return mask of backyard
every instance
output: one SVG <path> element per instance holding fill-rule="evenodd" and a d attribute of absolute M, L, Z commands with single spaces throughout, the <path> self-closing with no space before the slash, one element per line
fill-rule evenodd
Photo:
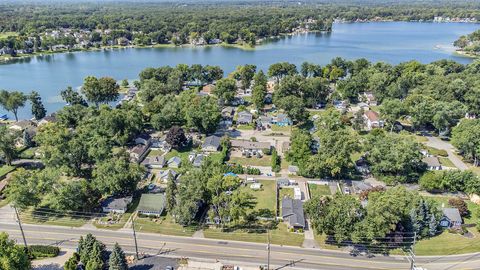
<path fill-rule="evenodd" d="M 308 184 L 308 185 L 310 192 L 310 197 L 323 196 L 327 196 L 331 195 L 330 189 L 328 185 L 314 184 Z"/>
<path fill-rule="evenodd" d="M 235 163 L 239 165 L 246 166 L 261 166 L 270 167 L 271 165 L 271 156 L 264 155 L 264 156 L 260 158 L 254 157 L 249 158 L 243 157 L 230 157 L 229 163 Z"/>
<path fill-rule="evenodd" d="M 258 181 L 262 186 L 260 190 L 254 190 L 250 188 L 250 183 L 240 188 L 242 189 L 255 197 L 256 203 L 255 208 L 252 210 L 257 211 L 261 209 L 268 209 L 275 212 L 276 206 L 276 182 L 269 180 L 262 180 Z"/>

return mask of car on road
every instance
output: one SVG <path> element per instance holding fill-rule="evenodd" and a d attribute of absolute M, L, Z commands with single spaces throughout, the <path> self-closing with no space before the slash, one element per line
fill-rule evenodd
<path fill-rule="evenodd" d="M 172 266 L 166 266 L 165 270 L 174 270 L 174 267 Z"/>

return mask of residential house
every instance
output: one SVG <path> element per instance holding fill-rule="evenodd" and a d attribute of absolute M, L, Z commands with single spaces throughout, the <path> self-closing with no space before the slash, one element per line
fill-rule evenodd
<path fill-rule="evenodd" d="M 48 115 L 43 118 L 38 122 L 38 126 L 44 125 L 48 123 L 52 123 L 57 122 L 56 116 L 53 112 L 52 114 Z"/>
<path fill-rule="evenodd" d="M 237 124 L 248 124 L 252 123 L 253 119 L 253 115 L 250 112 L 244 111 L 238 113 L 237 121 Z"/>
<path fill-rule="evenodd" d="M 28 128 L 31 129 L 36 129 L 37 126 L 33 121 L 29 120 L 20 120 L 20 121 L 12 123 L 9 127 L 9 129 L 20 131 L 23 131 Z"/>
<path fill-rule="evenodd" d="M 200 90 L 201 95 L 208 96 L 206 95 L 211 95 L 215 87 L 215 85 L 211 84 L 206 84 L 208 85 L 203 86 L 201 92 Z"/>
<path fill-rule="evenodd" d="M 226 119 L 233 119 L 235 112 L 235 108 L 230 106 L 226 106 L 228 107 L 223 108 L 221 112 L 223 118 Z"/>
<path fill-rule="evenodd" d="M 231 140 L 231 147 L 237 149 L 241 150 L 243 155 L 249 156 L 258 155 L 263 155 L 265 150 L 266 151 L 270 151 L 271 150 L 271 146 L 270 142 L 254 142 L 243 140 Z"/>
<path fill-rule="evenodd" d="M 131 160 L 135 162 L 140 163 L 143 159 L 147 153 L 149 149 L 149 146 L 141 144 L 139 144 L 129 150 Z"/>
<path fill-rule="evenodd" d="M 150 169 L 160 169 L 162 168 L 166 165 L 166 161 L 164 156 L 160 155 L 156 156 L 150 157 L 147 157 L 143 160 L 141 164 Z"/>
<path fill-rule="evenodd" d="M 305 219 L 304 214 L 303 205 L 302 201 L 295 199 L 290 198 L 286 197 L 282 199 L 282 218 L 287 224 L 289 228 L 298 229 L 305 229 Z"/>
<path fill-rule="evenodd" d="M 167 143 L 165 139 L 157 138 L 153 138 L 151 141 L 151 148 L 158 149 L 164 152 L 168 152 L 171 150 L 171 146 Z"/>
<path fill-rule="evenodd" d="M 166 169 L 168 170 L 162 171 L 160 172 L 159 177 L 162 182 L 166 183 L 168 180 L 169 175 L 172 175 L 175 180 L 177 179 L 178 173 L 175 171 L 171 169 Z"/>
<path fill-rule="evenodd" d="M 211 136 L 206 137 L 205 141 L 202 146 L 202 151 L 211 152 L 215 152 L 219 150 L 220 146 L 220 142 L 221 138 L 218 136 L 213 135 Z"/>
<path fill-rule="evenodd" d="M 181 165 L 181 161 L 180 157 L 176 156 L 175 156 L 171 158 L 170 158 L 167 163 L 168 167 L 173 168 L 179 168 Z"/>
<path fill-rule="evenodd" d="M 462 219 L 459 210 L 456 208 L 442 208 L 443 213 L 443 217 L 440 221 L 440 226 L 444 228 L 456 228 L 460 227 L 462 223 Z"/>
<path fill-rule="evenodd" d="M 150 135 L 146 133 L 143 133 L 141 134 L 135 138 L 135 144 L 140 144 L 148 146 L 150 146 L 152 142 L 152 139 Z"/>
<path fill-rule="evenodd" d="M 166 202 L 165 195 L 161 193 L 159 194 L 142 194 L 139 204 L 137 208 L 137 212 L 140 214 L 150 216 L 161 216 L 164 210 L 166 205 Z"/>
<path fill-rule="evenodd" d="M 427 169 L 430 170 L 442 170 L 442 167 L 438 158 L 439 157 L 431 156 L 427 156 L 422 159 L 422 161 L 427 165 Z"/>
<path fill-rule="evenodd" d="M 352 181 L 352 187 L 354 191 L 356 194 L 360 194 L 361 192 L 369 190 L 373 188 L 373 186 L 368 183 L 367 183 L 363 181 Z"/>
<path fill-rule="evenodd" d="M 192 163 L 194 167 L 201 167 L 202 164 L 205 156 L 201 154 L 200 154 L 196 156 Z"/>
<path fill-rule="evenodd" d="M 110 197 L 106 199 L 101 203 L 102 211 L 108 213 L 115 213 L 122 214 L 126 212 L 133 198 L 130 196 L 126 197 L 118 198 Z"/>
<path fill-rule="evenodd" d="M 374 128 L 383 128 L 384 124 L 384 120 L 380 120 L 379 115 L 377 112 L 370 110 L 369 111 L 365 111 L 363 116 L 365 120 L 366 128 L 367 130 L 371 130 Z"/>
<path fill-rule="evenodd" d="M 373 106 L 377 106 L 377 101 L 375 97 L 372 92 L 365 92 L 364 95 L 365 100 L 368 105 Z"/>
<path fill-rule="evenodd" d="M 290 183 L 289 179 L 285 178 L 278 178 L 276 181 L 278 187 L 285 187 L 290 185 Z"/>
<path fill-rule="evenodd" d="M 289 117 L 285 114 L 281 113 L 276 116 L 272 117 L 272 123 L 278 126 L 290 126 L 293 124 Z"/>
<path fill-rule="evenodd" d="M 290 165 L 288 167 L 288 173 L 292 175 L 297 175 L 299 171 L 299 167 L 298 166 Z"/>

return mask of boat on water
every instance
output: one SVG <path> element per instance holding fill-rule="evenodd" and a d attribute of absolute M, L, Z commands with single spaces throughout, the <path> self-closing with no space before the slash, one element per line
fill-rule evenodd
<path fill-rule="evenodd" d="M 0 121 L 4 121 L 8 120 L 8 116 L 5 114 L 1 116 L 0 117 Z"/>

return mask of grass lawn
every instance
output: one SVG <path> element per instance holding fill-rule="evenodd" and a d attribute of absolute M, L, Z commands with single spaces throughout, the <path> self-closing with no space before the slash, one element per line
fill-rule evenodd
<path fill-rule="evenodd" d="M 156 233 L 168 235 L 185 236 L 192 236 L 196 229 L 195 227 L 184 227 L 174 222 L 172 216 L 168 214 L 165 214 L 157 218 L 155 217 L 135 217 L 135 229 L 139 231 L 146 232 Z"/>
<path fill-rule="evenodd" d="M 187 164 L 191 164 L 188 159 L 188 155 L 192 152 L 195 152 L 196 149 L 188 148 L 186 148 L 179 151 L 174 149 L 173 149 L 165 155 L 165 157 L 166 161 L 175 156 L 177 156 L 181 158 L 182 162 L 181 167 L 183 167 L 187 165 Z"/>
<path fill-rule="evenodd" d="M 322 234 L 320 235 L 315 232 L 314 234 L 314 238 L 318 244 L 319 244 L 322 249 L 333 250 L 341 250 L 341 248 L 337 246 L 333 245 L 327 244 L 325 242 L 327 238 L 325 234 Z"/>
<path fill-rule="evenodd" d="M 160 150 L 150 150 L 147 156 L 148 157 L 150 157 L 161 156 L 164 152 Z"/>
<path fill-rule="evenodd" d="M 427 146 L 425 146 L 425 148 L 431 155 L 443 157 L 448 157 L 448 153 L 444 150 L 443 149 L 439 149 Z"/>
<path fill-rule="evenodd" d="M 450 160 L 448 157 L 439 157 L 440 164 L 445 167 L 456 168 L 457 168 Z"/>
<path fill-rule="evenodd" d="M 84 225 L 90 221 L 90 217 L 86 218 L 80 217 L 76 217 L 61 215 L 57 215 L 47 214 L 47 211 L 41 211 L 27 210 L 19 213 L 22 223 L 33 224 L 48 225 L 61 226 L 76 227 L 80 227 Z"/>
<path fill-rule="evenodd" d="M 25 159 L 33 159 L 35 156 L 35 151 L 39 148 L 35 147 L 31 147 L 24 150 L 19 154 L 19 157 Z"/>
<path fill-rule="evenodd" d="M 14 166 L 4 165 L 0 167 L 0 178 L 1 178 L 7 174 L 15 170 L 16 167 Z"/>
<path fill-rule="evenodd" d="M 331 195 L 331 192 L 329 187 L 330 186 L 326 185 L 308 184 L 308 185 L 310 192 L 311 197 L 320 196 L 327 196 Z"/>
<path fill-rule="evenodd" d="M 213 228 L 209 228 L 204 230 L 204 236 L 207 238 L 240 241 L 262 243 L 268 243 L 268 237 L 266 232 L 251 231 L 245 230 L 238 230 L 226 232 L 222 232 L 221 229 Z M 270 239 L 272 244 L 294 246 L 301 246 L 303 242 L 304 238 L 303 234 L 289 232 L 286 225 L 283 223 L 279 223 L 276 229 L 270 231 Z"/>
<path fill-rule="evenodd" d="M 253 126 L 249 125 L 237 125 L 236 129 L 241 130 L 252 130 L 254 129 Z"/>
<path fill-rule="evenodd" d="M 468 238 L 458 234 L 449 233 L 448 231 L 445 231 L 441 234 L 432 238 L 418 241 L 418 242 L 415 246 L 415 251 L 416 255 L 421 255 L 425 256 L 430 255 L 448 255 L 469 253 L 478 252 L 480 251 L 480 243 L 479 239 L 480 235 L 475 228 L 469 228 L 469 231 L 473 234 L 474 238 Z"/>
<path fill-rule="evenodd" d="M 18 36 L 18 33 L 16 32 L 4 32 L 0 33 L 0 39 L 7 38 L 11 36 Z"/>
<path fill-rule="evenodd" d="M 350 155 L 350 159 L 354 162 L 358 160 L 362 155 L 364 153 L 359 152 L 355 152 Z"/>
<path fill-rule="evenodd" d="M 288 197 L 293 198 L 294 196 L 294 189 L 292 188 L 287 188 L 283 187 L 285 188 L 280 188 L 279 191 L 279 200 L 281 200 L 285 197 Z"/>
<path fill-rule="evenodd" d="M 234 163 L 245 166 L 263 166 L 270 167 L 271 165 L 271 156 L 265 155 L 264 156 L 260 158 L 254 157 L 249 158 L 243 157 L 231 157 L 229 161 L 230 163 Z"/>
<path fill-rule="evenodd" d="M 135 199 L 129 207 L 126 213 L 122 215 L 121 216 L 118 221 L 118 222 L 111 224 L 102 224 L 95 222 L 93 223 L 95 227 L 104 229 L 108 229 L 117 230 L 123 228 L 125 224 L 134 212 L 136 209 L 139 203 L 140 199 L 140 197 L 139 197 Z M 105 218 L 101 218 L 101 221 L 107 221 L 108 218 L 104 217 Z"/>
<path fill-rule="evenodd" d="M 292 126 L 282 126 L 272 125 L 271 128 L 272 131 L 279 132 L 291 132 L 292 128 Z"/>
<path fill-rule="evenodd" d="M 257 181 L 262 184 L 262 188 L 259 190 L 254 190 L 250 188 L 250 184 L 247 184 L 247 186 L 242 186 L 241 188 L 255 197 L 257 202 L 253 210 L 268 209 L 274 212 L 276 207 L 276 197 L 275 195 L 276 181 L 266 180 Z"/>
<path fill-rule="evenodd" d="M 464 223 L 467 224 L 476 224 L 476 222 L 480 219 L 478 208 L 479 210 L 480 206 L 474 203 L 469 200 L 467 200 L 465 201 L 470 212 L 470 216 L 468 217 L 464 217 Z M 453 197 L 443 196 L 428 196 L 428 198 L 432 198 L 434 200 L 438 202 L 439 206 L 443 205 L 444 203 L 445 207 L 449 207 L 448 200 Z"/>

